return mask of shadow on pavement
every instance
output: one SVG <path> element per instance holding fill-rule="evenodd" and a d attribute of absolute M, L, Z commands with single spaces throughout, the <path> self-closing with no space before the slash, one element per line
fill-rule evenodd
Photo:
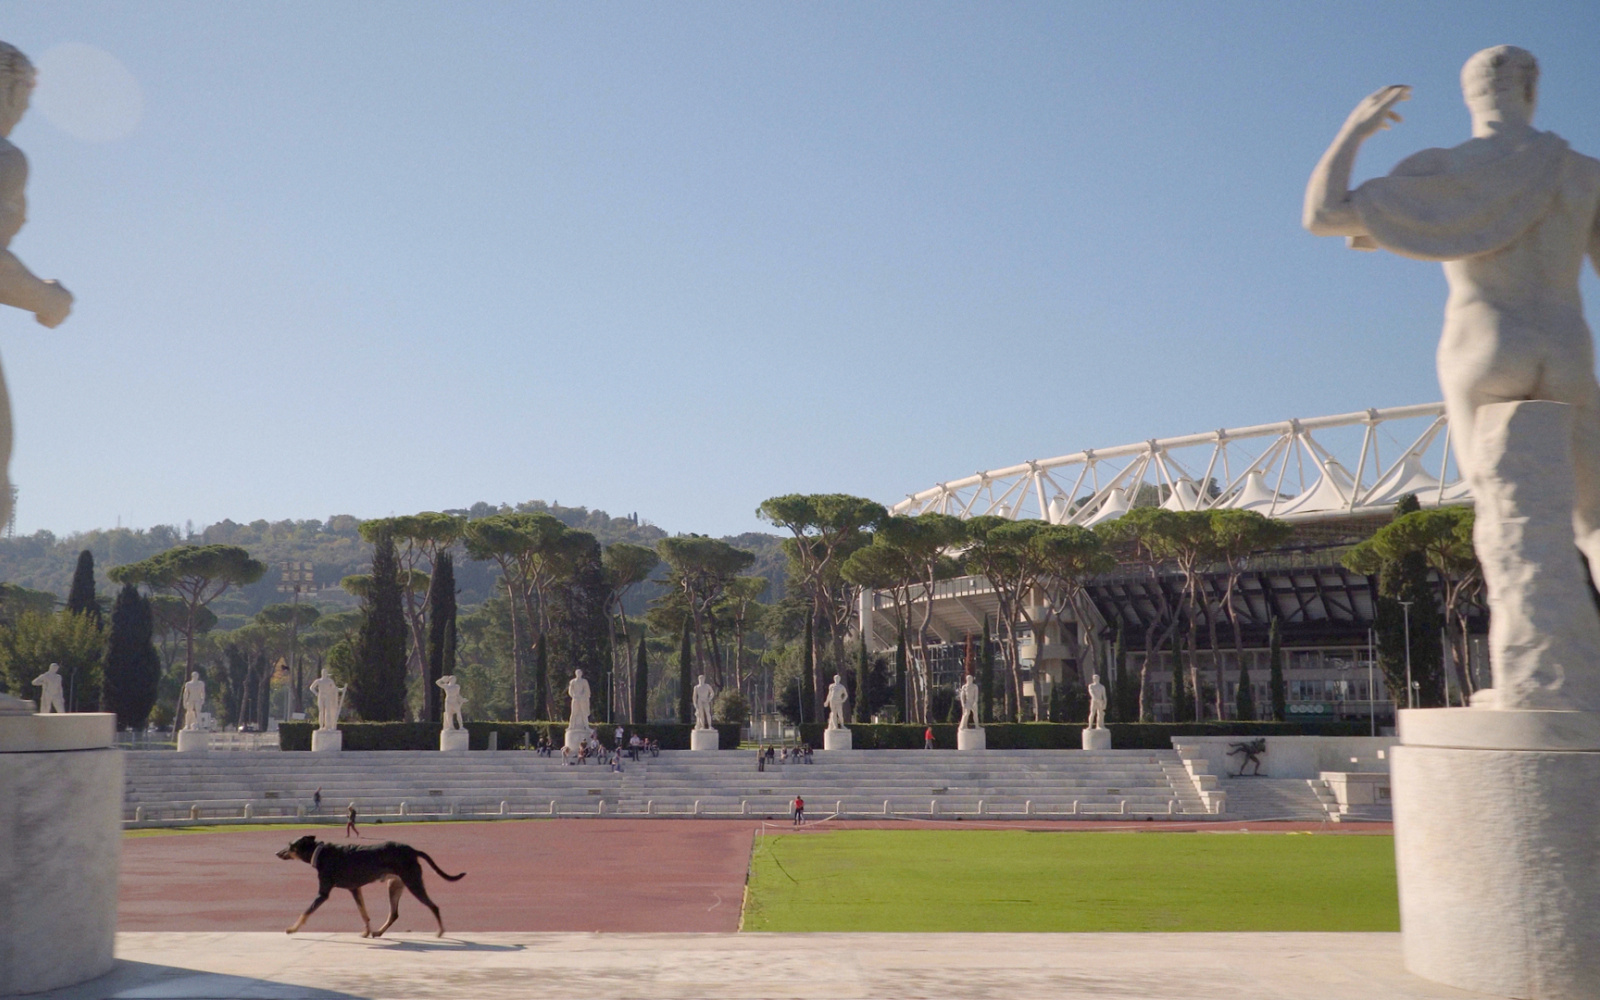
<path fill-rule="evenodd" d="M 239 976 L 202 972 L 190 969 L 118 959 L 107 975 L 76 986 L 29 996 L 29 1000 L 236 1000 L 361 1000 L 355 994 Z"/>

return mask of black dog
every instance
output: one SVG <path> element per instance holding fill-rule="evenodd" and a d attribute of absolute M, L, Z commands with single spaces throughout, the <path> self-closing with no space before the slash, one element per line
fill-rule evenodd
<path fill-rule="evenodd" d="M 438 875 L 451 882 L 464 878 L 465 873 L 450 875 L 442 871 L 428 854 L 401 843 L 389 842 L 379 845 L 347 846 L 323 842 L 311 835 L 304 835 L 276 854 L 282 860 L 298 859 L 313 865 L 319 877 L 319 894 L 295 923 L 285 931 L 291 934 L 299 930 L 314 911 L 324 903 L 335 888 L 348 889 L 354 897 L 365 926 L 363 937 L 380 937 L 397 919 L 399 901 L 403 886 L 432 911 L 439 925 L 438 936 L 443 936 L 444 929 L 438 906 L 433 903 L 425 891 L 419 858 L 426 861 Z M 389 918 L 375 933 L 372 929 L 361 891 L 362 887 L 377 881 L 387 882 L 390 905 Z"/>

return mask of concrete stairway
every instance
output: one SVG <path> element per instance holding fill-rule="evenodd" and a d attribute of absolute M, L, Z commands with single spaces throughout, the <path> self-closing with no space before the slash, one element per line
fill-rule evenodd
<path fill-rule="evenodd" d="M 322 815 L 337 817 L 352 800 L 363 815 L 624 815 L 783 816 L 796 793 L 804 797 L 811 815 L 878 816 L 1205 816 L 1208 808 L 1174 751 L 990 751 L 971 755 L 946 751 L 884 751 L 815 754 L 813 764 L 792 763 L 757 772 L 754 752 L 671 752 L 625 764 L 621 775 L 597 764 L 578 766 L 520 751 L 460 753 L 398 752 L 186 754 L 148 752 L 127 754 L 125 819 L 143 823 L 298 816 L 312 811 L 313 792 L 323 789 Z"/>
<path fill-rule="evenodd" d="M 1227 819 L 1232 820 L 1270 820 L 1324 821 L 1330 818 L 1326 807 L 1309 780 L 1302 778 L 1230 777 L 1222 778 L 1222 786 L 1226 793 Z"/>

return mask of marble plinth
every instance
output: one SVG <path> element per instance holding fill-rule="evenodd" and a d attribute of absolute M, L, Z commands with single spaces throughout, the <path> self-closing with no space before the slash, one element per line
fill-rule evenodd
<path fill-rule="evenodd" d="M 466 752 L 469 748 L 469 732 L 464 729 L 441 729 L 440 736 L 440 744 L 439 748 L 441 752 Z"/>
<path fill-rule="evenodd" d="M 1593 997 L 1600 975 L 1600 800 L 1600 713 L 1467 709 L 1402 710 L 1399 720 L 1400 744 L 1390 754 L 1404 959 L 1408 970 L 1427 979 L 1499 996 L 1565 1000 Z"/>
<path fill-rule="evenodd" d="M 847 751 L 853 749 L 852 731 L 847 728 L 844 729 L 824 729 L 824 744 L 823 749 L 829 751 Z"/>
<path fill-rule="evenodd" d="M 957 750 L 962 751 L 981 751 L 986 750 L 986 732 L 982 727 L 976 728 L 962 728 L 957 730 Z"/>
<path fill-rule="evenodd" d="M 0 995 L 37 992 L 69 986 L 104 974 L 112 969 L 118 892 L 123 784 L 122 752 L 112 748 L 116 718 L 111 714 L 85 713 L 47 716 L 0 716 L 0 823 L 0 841 L 5 853 L 0 869 Z M 28 749 L 30 730 L 37 738 L 34 743 L 51 749 Z"/>
<path fill-rule="evenodd" d="M 318 729 L 312 731 L 311 752 L 342 752 L 342 732 L 338 730 L 324 730 Z"/>
<path fill-rule="evenodd" d="M 205 752 L 209 750 L 209 733 L 204 731 L 182 729 L 177 732 L 177 751 L 182 752 Z"/>
<path fill-rule="evenodd" d="M 1111 750 L 1111 734 L 1109 729 L 1097 728 L 1085 728 L 1081 735 L 1081 745 L 1083 750 Z"/>
<path fill-rule="evenodd" d="M 691 729 L 690 746 L 691 751 L 717 751 L 719 747 L 719 734 L 715 729 L 709 730 Z"/>
<path fill-rule="evenodd" d="M 569 726 L 564 735 L 564 747 L 573 754 L 577 754 L 580 749 L 592 733 L 592 729 L 577 729 Z"/>
<path fill-rule="evenodd" d="M 1536 400 L 1484 405 L 1477 409 L 1471 483 L 1476 509 L 1473 536 L 1491 610 L 1488 642 L 1494 694 L 1484 696 L 1486 707 L 1510 710 L 1557 710 L 1600 713 L 1600 625 L 1579 560 L 1575 557 L 1572 514 L 1577 487 L 1572 448 L 1573 407 L 1560 403 Z"/>

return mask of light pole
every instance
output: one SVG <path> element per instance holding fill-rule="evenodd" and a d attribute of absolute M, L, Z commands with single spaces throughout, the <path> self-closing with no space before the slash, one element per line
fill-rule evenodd
<path fill-rule="evenodd" d="M 1415 708 L 1415 694 L 1416 686 L 1412 678 L 1411 647 L 1411 640 L 1409 626 L 1409 609 L 1414 601 L 1399 601 L 1403 608 L 1406 652 L 1406 672 L 1408 695 L 1408 708 Z"/>
<path fill-rule="evenodd" d="M 1375 663 L 1375 631 L 1369 628 L 1368 659 L 1368 672 L 1369 676 L 1368 697 L 1371 735 L 1376 737 L 1376 708 L 1374 671 Z"/>
<path fill-rule="evenodd" d="M 301 704 L 300 683 L 301 679 L 298 668 L 298 605 L 302 591 L 309 592 L 315 589 L 313 563 L 306 561 L 287 561 L 282 564 L 280 583 L 276 586 L 278 591 L 292 594 L 291 631 L 291 648 L 289 664 L 289 687 L 293 693 L 286 708 L 291 710 L 285 714 L 292 714 L 293 706 Z"/>

